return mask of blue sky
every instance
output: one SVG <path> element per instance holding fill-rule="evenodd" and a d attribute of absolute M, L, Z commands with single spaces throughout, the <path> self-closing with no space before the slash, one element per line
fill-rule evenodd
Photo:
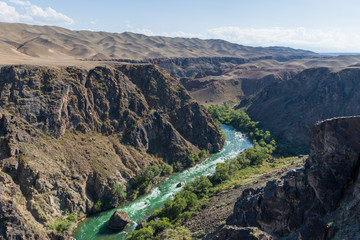
<path fill-rule="evenodd" d="M 60 0 L 0 0 L 0 21 L 9 22 L 21 22 L 33 24 L 61 26 L 75 30 L 89 30 L 115 32 L 130 31 L 150 35 L 177 36 L 181 37 L 218 38 L 245 45 L 256 46 L 286 46 L 307 49 L 319 52 L 360 52 L 360 0 L 344 0 L 340 1 L 330 0 L 227 0 L 220 1 L 188 0 L 177 1 L 173 0 L 104 0 L 100 1 L 90 0 Z"/>

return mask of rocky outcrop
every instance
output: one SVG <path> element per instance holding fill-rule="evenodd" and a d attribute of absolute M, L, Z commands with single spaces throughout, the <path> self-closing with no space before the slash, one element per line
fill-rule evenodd
<path fill-rule="evenodd" d="M 128 215 L 125 211 L 116 210 L 109 220 L 107 227 L 110 229 L 120 231 L 124 230 L 125 227 L 130 223 L 130 219 Z"/>
<path fill-rule="evenodd" d="M 337 221 L 335 213 L 339 214 L 339 209 L 345 210 L 340 206 L 352 205 L 355 210 L 352 216 L 345 217 L 357 219 L 360 209 L 360 195 L 356 195 L 353 188 L 359 185 L 360 143 L 360 117 L 348 117 L 327 120 L 317 124 L 312 128 L 313 139 L 311 152 L 304 168 L 295 170 L 287 174 L 279 180 L 268 183 L 265 188 L 245 190 L 235 205 L 234 212 L 227 220 L 227 224 L 245 227 L 257 227 L 264 231 L 277 237 L 289 237 L 301 239 L 324 239 L 328 236 L 329 222 Z M 358 231 L 353 229 L 347 233 L 347 237 L 354 235 Z"/>
<path fill-rule="evenodd" d="M 145 167 L 155 164 L 160 166 L 166 163 L 176 165 L 176 169 L 181 169 L 191 166 L 187 156 L 193 152 L 200 152 L 201 148 L 213 153 L 220 150 L 224 143 L 218 128 L 206 111 L 193 100 L 179 82 L 158 67 L 148 64 L 140 65 L 124 65 L 104 66 L 87 69 L 68 67 L 8 66 L 0 68 L 0 175 L 0 187 L 11 188 L 13 192 L 6 193 L 6 207 L 10 206 L 7 200 L 12 199 L 12 206 L 25 216 L 16 222 L 24 222 L 23 226 L 35 236 L 42 232 L 45 238 L 55 238 L 50 231 L 53 223 L 71 213 L 80 213 L 79 218 L 91 213 L 110 208 L 119 204 L 122 198 L 114 196 L 112 189 L 115 183 L 126 187 L 128 191 L 132 191 L 131 183 L 136 175 Z M 33 236 L 24 231 L 20 232 L 29 239 Z M 0 232 L 6 239 L 8 232 Z M 26 226 L 36 226 L 31 229 Z"/>
<path fill-rule="evenodd" d="M 159 66 L 163 68 L 169 72 L 173 76 L 178 78 L 182 78 L 186 77 L 191 78 L 195 77 L 196 78 L 208 76 L 212 76 L 221 75 L 223 70 L 233 67 L 240 64 L 244 64 L 250 60 L 244 58 L 230 57 L 194 57 L 192 58 L 159 58 L 149 59 L 150 62 Z"/>
<path fill-rule="evenodd" d="M 247 112 L 252 119 L 256 121 L 260 121 L 263 128 L 270 130 L 274 136 L 284 143 L 301 152 L 309 152 L 311 143 L 311 127 L 318 121 L 335 117 L 356 115 L 360 114 L 360 107 L 358 103 L 360 100 L 360 94 L 356 89 L 360 87 L 358 79 L 360 78 L 360 68 L 354 68 L 345 69 L 337 72 L 326 68 L 314 68 L 305 70 L 289 80 L 272 84 L 264 89 L 244 105 L 248 107 Z"/>
<path fill-rule="evenodd" d="M 230 226 L 226 225 L 220 229 L 215 236 L 210 239 L 217 240 L 240 240 L 238 239 L 245 240 L 272 240 L 273 238 L 264 232 L 256 228 L 252 227 L 242 227 Z"/>
<path fill-rule="evenodd" d="M 149 105 L 156 109 L 159 109 L 167 114 L 168 120 L 181 135 L 190 142 L 200 148 L 205 149 L 211 153 L 219 151 L 223 145 L 224 141 L 223 141 L 216 125 L 206 112 L 205 109 L 192 99 L 184 88 L 173 78 L 167 73 L 159 68 L 155 68 L 151 65 L 141 65 L 135 66 L 123 65 L 123 66 L 116 67 L 125 74 L 144 94 L 144 96 Z"/>
<path fill-rule="evenodd" d="M 8 240 L 13 239 L 27 239 L 31 240 L 39 238 L 34 232 L 31 226 L 27 222 L 21 211 L 14 206 L 14 202 L 10 200 L 6 200 L 0 197 L 0 239 Z"/>

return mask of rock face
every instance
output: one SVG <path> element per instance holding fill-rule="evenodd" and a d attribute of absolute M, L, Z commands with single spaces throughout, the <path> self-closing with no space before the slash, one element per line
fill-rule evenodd
<path fill-rule="evenodd" d="M 121 231 L 130 223 L 130 219 L 128 215 L 125 211 L 116 210 L 110 219 L 107 225 L 108 228 L 114 230 Z"/>
<path fill-rule="evenodd" d="M 37 237 L 32 230 L 31 226 L 27 223 L 25 218 L 19 210 L 14 206 L 14 202 L 10 200 L 5 200 L 0 198 L 0 239 L 31 239 L 29 240 L 37 239 Z"/>
<path fill-rule="evenodd" d="M 272 240 L 273 238 L 264 232 L 256 228 L 252 227 L 241 227 L 231 226 L 225 225 L 224 227 L 220 229 L 216 235 L 212 238 L 210 239 L 219 240 L 240 240 L 238 239 L 245 240 Z"/>
<path fill-rule="evenodd" d="M 360 86 L 360 68 L 355 68 L 347 69 L 335 72 L 327 68 L 315 68 L 305 70 L 289 80 L 272 84 L 264 89 L 254 97 L 247 104 L 249 107 L 247 112 L 252 119 L 256 121 L 260 121 L 263 127 L 269 130 L 280 140 L 289 143 L 300 151 L 305 152 L 309 152 L 311 143 L 311 127 L 318 121 L 334 117 L 349 116 L 360 114 L 360 94 L 357 90 Z"/>
<path fill-rule="evenodd" d="M 113 184 L 123 185 L 131 190 L 131 181 L 143 168 L 153 164 L 162 165 L 166 162 L 180 169 L 190 166 L 188 155 L 192 152 L 198 152 L 202 149 L 212 152 L 220 151 L 224 143 L 218 128 L 206 111 L 192 99 L 180 83 L 164 71 L 150 64 L 131 65 L 98 66 L 91 69 L 67 67 L 5 66 L 0 68 L 0 198 L 0 202 L 7 208 L 12 200 L 12 206 L 25 216 L 13 213 L 21 220 L 12 219 L 28 229 L 19 233 L 29 240 L 34 236 L 44 236 L 49 239 L 51 235 L 45 226 L 50 224 L 63 217 L 64 212 L 79 213 L 83 216 L 92 212 L 113 207 L 121 200 L 112 193 Z M 8 234 L 17 232 L 14 224 L 0 229 L 0 237 L 8 238 Z M 100 202 L 95 209 L 95 202 Z M 7 220 L 7 215 L 0 215 Z"/>
<path fill-rule="evenodd" d="M 265 188 L 245 190 L 235 205 L 234 212 L 227 220 L 227 224 L 245 227 L 256 227 L 276 237 L 289 237 L 301 239 L 326 239 L 328 232 L 328 223 L 339 220 L 335 216 L 340 214 L 345 219 L 356 222 L 360 211 L 360 196 L 357 191 L 353 191 L 359 186 L 360 142 L 360 117 L 349 117 L 326 120 L 317 124 L 312 128 L 313 139 L 311 152 L 303 169 L 298 169 L 290 172 L 279 180 L 268 183 Z M 349 214 L 340 206 L 351 206 L 354 210 L 353 214 Z M 347 232 L 347 238 L 357 233 L 358 229 Z M 336 224 L 343 224 L 343 221 Z"/>

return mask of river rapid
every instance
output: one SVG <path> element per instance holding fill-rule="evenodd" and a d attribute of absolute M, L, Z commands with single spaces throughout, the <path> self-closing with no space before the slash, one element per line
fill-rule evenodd
<path fill-rule="evenodd" d="M 240 133 L 230 126 L 223 125 L 222 129 L 226 136 L 226 141 L 222 150 L 218 153 L 212 155 L 201 163 L 193 167 L 178 173 L 173 174 L 162 183 L 156 187 L 148 194 L 141 197 L 118 208 L 117 209 L 126 211 L 133 222 L 131 225 L 122 232 L 116 232 L 109 230 L 106 226 L 108 221 L 116 209 L 105 211 L 88 218 L 79 226 L 74 235 L 75 240 L 122 240 L 126 238 L 126 232 L 133 232 L 136 226 L 136 222 L 140 222 L 150 215 L 156 210 L 162 207 L 166 200 L 173 198 L 174 195 L 182 189 L 176 186 L 180 181 L 185 183 L 193 181 L 195 177 L 203 175 L 206 176 L 211 175 L 215 172 L 216 164 L 235 157 L 240 153 L 246 149 L 252 147 L 251 143 L 244 134 Z"/>

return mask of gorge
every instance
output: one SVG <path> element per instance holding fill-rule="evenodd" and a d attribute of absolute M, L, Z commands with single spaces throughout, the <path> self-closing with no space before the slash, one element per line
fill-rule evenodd
<path fill-rule="evenodd" d="M 115 233 L 105 227 L 116 207 L 127 211 L 133 223 L 126 230 L 128 234 L 152 220 L 159 222 L 162 218 L 150 216 L 198 176 L 209 176 L 215 172 L 216 164 L 226 162 L 223 179 L 215 179 L 212 193 L 200 199 L 205 202 L 191 212 L 182 213 L 187 219 L 179 223 L 174 220 L 174 226 L 186 228 L 188 235 L 184 239 L 344 239 L 359 239 L 359 151 L 360 107 L 359 103 L 360 56 L 327 56 L 304 50 L 284 47 L 252 47 L 231 43 L 223 40 L 150 36 L 128 32 L 114 33 L 87 31 L 74 31 L 58 27 L 7 23 L 0 23 L 0 239 L 78 239 L 125 239 L 125 232 Z M 249 125 L 248 137 L 226 124 Z M 221 120 L 211 115 L 221 108 L 230 110 Z M 237 156 L 247 148 L 251 157 Z M 242 116 L 237 122 L 230 119 L 238 114 Z"/>

